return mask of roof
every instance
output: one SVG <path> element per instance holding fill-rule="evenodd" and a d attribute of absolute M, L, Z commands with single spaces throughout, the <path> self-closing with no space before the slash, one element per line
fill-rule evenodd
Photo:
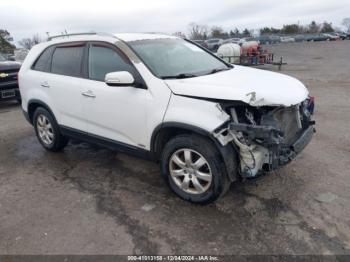
<path fill-rule="evenodd" d="M 76 41 L 101 41 L 108 42 L 113 44 L 118 41 L 118 39 L 126 42 L 133 41 L 151 39 L 163 39 L 170 38 L 175 39 L 178 37 L 163 34 L 145 33 L 135 33 L 111 34 L 101 33 L 89 32 L 87 33 L 82 33 L 70 34 L 59 36 L 52 37 L 51 40 L 44 42 L 38 44 L 33 47 L 29 53 L 22 67 L 29 66 L 34 60 L 42 51 L 44 49 L 52 45 L 69 42 Z"/>
<path fill-rule="evenodd" d="M 127 42 L 132 41 L 145 40 L 156 39 L 160 39 L 171 38 L 176 39 L 177 37 L 169 35 L 162 34 L 148 33 L 122 33 L 118 34 L 114 34 L 117 38 Z"/>
<path fill-rule="evenodd" d="M 71 41 L 82 41 L 89 40 L 87 41 L 96 40 L 102 40 L 110 42 L 114 42 L 118 39 L 122 40 L 127 42 L 132 41 L 151 39 L 153 39 L 177 38 L 178 37 L 163 34 L 147 33 L 127 33 L 113 34 L 99 33 L 89 32 L 87 33 L 80 33 L 64 35 L 60 35 L 51 37 L 48 42 L 51 44 L 54 43 L 59 43 Z"/>

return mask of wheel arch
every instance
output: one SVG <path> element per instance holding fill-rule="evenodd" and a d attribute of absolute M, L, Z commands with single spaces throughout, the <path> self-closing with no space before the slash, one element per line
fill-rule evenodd
<path fill-rule="evenodd" d="M 160 157 L 163 148 L 166 143 L 172 138 L 178 135 L 183 134 L 195 134 L 209 139 L 214 145 L 217 149 L 223 161 L 227 174 L 229 178 L 232 182 L 237 180 L 238 175 L 238 171 L 237 167 L 238 163 L 238 156 L 235 149 L 231 144 L 227 144 L 226 146 L 222 146 L 212 134 L 208 131 L 193 125 L 177 122 L 166 122 L 157 126 L 154 130 L 151 137 L 151 152 L 157 162 Z"/>
<path fill-rule="evenodd" d="M 42 107 L 46 109 L 52 116 L 56 122 L 58 122 L 57 121 L 53 112 L 49 106 L 44 102 L 40 100 L 36 99 L 32 99 L 28 101 L 28 106 L 27 111 L 29 120 L 32 125 L 33 123 L 33 118 L 35 110 L 39 107 Z"/>

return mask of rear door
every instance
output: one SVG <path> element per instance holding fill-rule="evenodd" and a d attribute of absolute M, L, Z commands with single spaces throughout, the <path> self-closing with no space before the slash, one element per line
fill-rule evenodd
<path fill-rule="evenodd" d="M 63 126 L 83 131 L 87 131 L 87 126 L 86 121 L 83 116 L 82 107 L 82 78 L 84 74 L 84 70 L 82 64 L 84 55 L 86 51 L 86 42 L 73 42 L 71 43 L 67 43 L 55 46 L 52 56 L 51 69 L 46 81 L 43 81 L 42 86 L 46 86 L 50 91 L 55 108 L 59 113 L 58 117 L 59 124 Z"/>

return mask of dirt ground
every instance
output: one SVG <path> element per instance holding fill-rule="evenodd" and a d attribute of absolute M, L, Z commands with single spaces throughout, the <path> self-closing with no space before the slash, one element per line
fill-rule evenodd
<path fill-rule="evenodd" d="M 350 254 L 350 73 L 350 40 L 338 42 L 298 43 L 268 46 L 278 56 L 283 56 L 288 63 L 280 72 L 296 77 L 306 84 L 312 95 L 316 97 L 316 110 L 317 132 L 311 144 L 290 165 L 257 180 L 235 183 L 225 197 L 207 206 L 196 206 L 180 200 L 165 186 L 156 164 L 85 144 L 73 142 L 61 153 L 48 153 L 38 143 L 32 128 L 25 120 L 17 103 L 8 102 L 0 104 L 0 254 L 209 254 L 213 255 L 236 254 Z"/>

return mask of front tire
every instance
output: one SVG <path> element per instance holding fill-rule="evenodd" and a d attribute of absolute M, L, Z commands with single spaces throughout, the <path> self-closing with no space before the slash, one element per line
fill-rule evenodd
<path fill-rule="evenodd" d="M 60 133 L 59 126 L 53 116 L 44 108 L 40 107 L 35 110 L 33 117 L 33 123 L 37 137 L 42 146 L 47 150 L 53 152 L 57 152 L 62 150 L 67 144 L 69 140 L 68 138 L 64 136 Z"/>
<path fill-rule="evenodd" d="M 217 149 L 210 140 L 200 136 L 187 134 L 177 136 L 169 141 L 164 148 L 161 159 L 161 168 L 163 177 L 173 192 L 183 199 L 193 203 L 203 204 L 207 204 L 214 201 L 228 190 L 231 182 L 229 180 L 223 162 Z"/>

